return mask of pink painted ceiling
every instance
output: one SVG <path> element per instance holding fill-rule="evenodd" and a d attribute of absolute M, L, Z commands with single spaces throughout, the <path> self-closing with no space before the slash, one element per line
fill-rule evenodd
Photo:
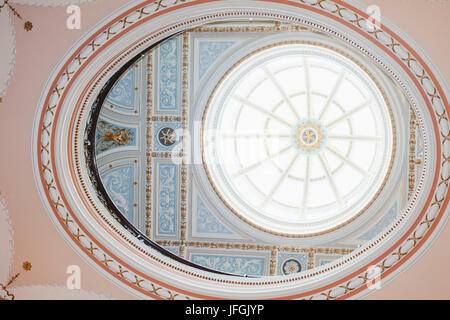
<path fill-rule="evenodd" d="M 59 8 L 15 6 L 22 16 L 33 23 L 33 30 L 28 32 L 23 29 L 24 21 L 15 19 L 16 39 L 16 58 L 14 72 L 6 95 L 0 105 L 0 191 L 6 202 L 14 234 L 14 254 L 12 272 L 20 272 L 23 261 L 30 261 L 33 267 L 30 272 L 23 272 L 15 282 L 16 286 L 41 285 L 64 286 L 68 276 L 65 271 L 69 265 L 78 265 L 81 269 L 81 288 L 118 299 L 132 299 L 129 294 L 112 284 L 91 267 L 69 247 L 52 224 L 41 202 L 34 181 L 31 162 L 31 139 L 32 125 L 39 96 L 48 77 L 55 65 L 76 40 L 103 17 L 127 2 L 126 0 L 98 0 L 81 5 L 82 23 L 82 30 L 68 30 L 65 25 L 68 16 L 64 7 Z M 448 31 L 450 27 L 450 1 L 414 0 L 360 0 L 368 5 L 378 5 L 381 9 L 381 14 L 400 28 L 419 44 L 429 55 L 448 82 L 450 82 L 450 61 L 447 54 L 450 50 Z M 450 285 L 450 251 L 447 246 L 450 241 L 450 225 L 447 225 L 436 242 L 414 266 L 399 276 L 380 290 L 373 293 L 368 299 L 450 299 L 447 289 Z"/>

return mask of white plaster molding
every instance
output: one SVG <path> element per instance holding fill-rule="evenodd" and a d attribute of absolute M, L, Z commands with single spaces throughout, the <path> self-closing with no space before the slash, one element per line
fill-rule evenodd
<path fill-rule="evenodd" d="M 12 227 L 10 218 L 8 214 L 8 211 L 4 197 L 0 193 L 0 262 L 0 284 L 5 284 L 9 281 L 11 267 L 13 262 L 14 252 L 13 227 Z"/>
<path fill-rule="evenodd" d="M 10 10 L 5 6 L 0 12 L 0 36 L 1 40 L 0 53 L 0 99 L 6 95 L 6 91 L 9 86 L 11 78 L 13 74 L 15 61 L 16 46 L 15 39 L 15 33 L 14 26 Z"/>

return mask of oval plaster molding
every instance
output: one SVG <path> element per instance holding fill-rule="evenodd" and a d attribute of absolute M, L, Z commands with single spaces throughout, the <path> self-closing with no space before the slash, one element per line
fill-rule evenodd
<path fill-rule="evenodd" d="M 448 218 L 450 159 L 450 146 L 448 88 L 437 70 L 423 53 L 404 35 L 388 23 L 376 28 L 370 28 L 363 8 L 349 1 L 327 0 L 258 0 L 252 1 L 161 0 L 157 1 L 134 1 L 101 22 L 79 41 L 57 66 L 43 91 L 36 115 L 33 137 L 33 168 L 43 202 L 58 230 L 89 263 L 118 285 L 142 298 L 171 299 L 202 298 L 239 298 L 250 299 L 283 298 L 339 299 L 361 297 L 367 293 L 368 266 L 379 266 L 384 283 L 405 269 L 425 251 L 436 237 Z M 266 17 L 305 25 L 320 30 L 345 41 L 366 54 L 397 81 L 417 113 L 419 124 L 423 130 L 428 159 L 416 193 L 409 207 L 388 231 L 372 242 L 328 266 L 293 276 L 250 279 L 222 276 L 199 271 L 171 261 L 167 261 L 157 252 L 143 246 L 105 212 L 100 201 L 94 197 L 94 189 L 90 184 L 80 156 L 83 151 L 83 130 L 89 115 L 88 111 L 103 84 L 108 80 L 107 74 L 118 70 L 132 54 L 136 55 L 146 47 L 185 28 L 229 17 Z"/>

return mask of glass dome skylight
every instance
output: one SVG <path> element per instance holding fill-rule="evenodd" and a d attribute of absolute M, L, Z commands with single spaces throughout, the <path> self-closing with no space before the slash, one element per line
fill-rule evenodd
<path fill-rule="evenodd" d="M 277 45 L 260 50 L 246 58 L 228 72 L 214 92 L 204 116 L 203 145 L 204 162 L 210 179 L 216 191 L 229 208 L 242 219 L 256 227 L 275 234 L 305 236 L 327 232 L 341 226 L 364 211 L 377 195 L 388 173 L 393 151 L 393 132 L 389 110 L 376 84 L 362 68 L 350 59 L 333 50 L 319 46 L 297 43 Z"/>

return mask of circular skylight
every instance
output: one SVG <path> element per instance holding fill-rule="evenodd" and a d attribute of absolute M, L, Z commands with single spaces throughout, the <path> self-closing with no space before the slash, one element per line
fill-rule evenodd
<path fill-rule="evenodd" d="M 208 175 L 217 193 L 228 207 L 238 216 L 255 227 L 271 233 L 284 235 L 305 236 L 323 233 L 337 228 L 361 214 L 374 200 L 380 191 L 389 171 L 393 150 L 393 129 L 389 110 L 377 85 L 372 79 L 357 63 L 334 50 L 320 46 L 298 43 L 288 43 L 261 49 L 244 59 L 229 71 L 217 87 L 211 98 L 204 117 L 203 144 L 203 156 Z"/>

